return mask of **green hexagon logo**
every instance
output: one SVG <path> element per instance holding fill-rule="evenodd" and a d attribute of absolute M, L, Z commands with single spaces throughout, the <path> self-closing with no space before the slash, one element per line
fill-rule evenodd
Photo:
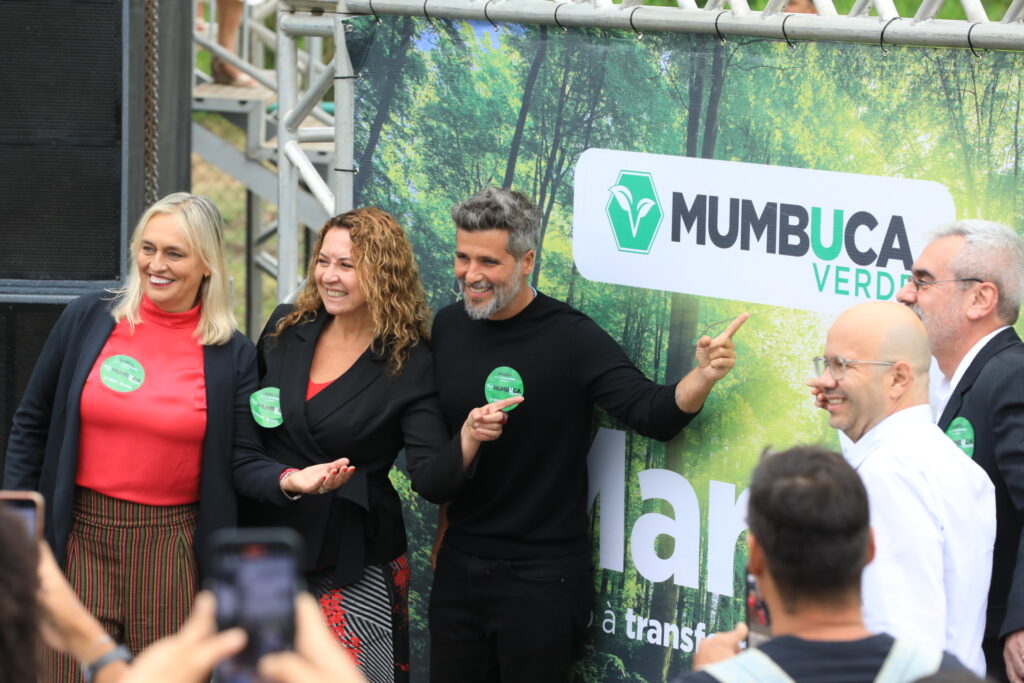
<path fill-rule="evenodd" d="M 654 185 L 652 176 L 649 172 L 620 171 L 616 184 L 609 189 L 610 195 L 605 209 L 619 250 L 644 254 L 649 253 L 663 217 L 663 212 Z"/>

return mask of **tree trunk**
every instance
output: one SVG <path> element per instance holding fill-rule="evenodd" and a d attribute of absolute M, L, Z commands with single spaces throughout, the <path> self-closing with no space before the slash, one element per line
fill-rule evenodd
<path fill-rule="evenodd" d="M 672 293 L 671 298 L 669 338 L 666 365 L 666 382 L 678 381 L 692 368 L 694 360 L 694 340 L 696 336 L 699 316 L 699 305 L 697 297 Z M 720 100 L 724 81 L 725 67 L 720 44 L 715 43 L 712 62 L 712 82 L 705 115 L 703 155 L 708 158 L 714 153 Z M 707 66 L 706 59 L 697 59 L 691 84 L 689 116 L 687 130 L 687 153 L 691 155 L 696 151 L 698 126 L 704 87 L 703 69 Z M 654 585 L 648 616 L 664 623 L 675 618 L 681 592 L 671 579 Z M 642 662 L 646 681 L 665 681 L 669 673 L 673 650 L 661 647 L 658 655 L 651 655 Z M 686 430 L 665 445 L 665 469 L 677 472 L 683 472 Z M 666 558 L 674 549 L 671 539 L 660 537 L 658 555 Z M 678 512 L 670 509 L 661 509 L 665 515 Z"/>
<path fill-rule="evenodd" d="M 537 43 L 538 48 L 530 67 L 525 83 L 517 123 L 510 147 L 510 151 L 502 187 L 507 189 L 512 187 L 517 159 L 523 135 L 527 115 L 532 97 L 534 87 L 547 50 L 547 27 L 540 26 L 540 39 Z"/>
<path fill-rule="evenodd" d="M 712 85 L 708 100 L 703 143 L 701 157 L 707 159 L 713 159 L 717 138 L 717 121 L 720 102 L 724 86 L 724 63 L 723 46 L 716 41 L 713 48 L 712 69 Z"/>

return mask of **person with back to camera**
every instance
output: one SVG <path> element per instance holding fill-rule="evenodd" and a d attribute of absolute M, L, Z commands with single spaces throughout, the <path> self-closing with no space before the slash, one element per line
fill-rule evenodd
<path fill-rule="evenodd" d="M 873 560 L 875 548 L 871 529 L 868 493 L 857 472 L 839 454 L 815 447 L 796 447 L 782 452 L 765 454 L 752 474 L 748 497 L 749 553 L 748 572 L 754 577 L 771 619 L 772 639 L 740 653 L 740 645 L 748 630 L 742 622 L 733 630 L 702 640 L 694 657 L 694 672 L 682 678 L 682 683 L 906 683 L 939 671 L 969 673 L 955 657 L 938 646 L 869 631 L 861 611 L 861 578 L 864 567 Z"/>
<path fill-rule="evenodd" d="M 334 495 L 306 498 L 285 509 L 243 503 L 244 523 L 257 526 L 286 525 L 298 531 L 305 540 L 307 581 L 336 637 L 352 651 L 365 675 L 374 682 L 409 680 L 407 541 L 399 497 L 387 475 L 403 446 L 413 489 L 431 501 L 447 500 L 464 480 L 464 471 L 482 441 L 499 437 L 505 417 L 500 408 L 522 401 L 515 397 L 472 410 L 458 434 L 451 438 L 437 399 L 431 353 L 427 345 L 429 313 L 409 239 L 394 218 L 378 208 L 360 208 L 329 219 L 321 230 L 308 268 L 309 279 L 294 304 L 279 305 L 266 325 L 258 345 L 261 395 L 278 408 L 256 415 L 267 452 L 288 466 L 301 467 L 346 456 L 357 469 L 351 480 Z"/>
<path fill-rule="evenodd" d="M 207 563 L 206 542 L 212 531 L 237 524 L 236 489 L 263 501 L 287 506 L 289 495 L 339 487 L 352 473 L 345 459 L 310 467 L 281 481 L 284 467 L 263 455 L 249 412 L 249 396 L 257 389 L 254 345 L 237 330 L 230 307 L 220 214 L 208 198 L 177 192 L 154 203 L 139 220 L 132 239 L 127 284 L 112 297 L 101 292 L 85 294 L 67 306 L 46 341 L 13 420 L 5 464 L 4 483 L 7 488 L 37 490 L 47 499 L 45 534 L 74 589 L 112 637 L 134 653 L 175 630 L 183 623 Z M 81 681 L 81 673 L 72 658 L 56 654 L 49 659 L 47 681 Z"/>

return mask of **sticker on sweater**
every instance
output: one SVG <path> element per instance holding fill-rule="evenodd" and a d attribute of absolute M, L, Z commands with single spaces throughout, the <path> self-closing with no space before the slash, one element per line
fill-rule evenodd
<path fill-rule="evenodd" d="M 493 403 L 505 399 L 524 395 L 524 386 L 522 378 L 517 371 L 510 367 L 502 366 L 491 371 L 485 382 L 485 397 L 488 403 Z M 507 412 L 516 408 L 518 404 L 504 407 L 503 411 Z"/>
<path fill-rule="evenodd" d="M 975 434 L 973 426 L 966 418 L 960 416 L 951 421 L 945 433 L 967 456 L 973 457 L 975 442 Z"/>
<path fill-rule="evenodd" d="M 267 428 L 274 428 L 280 426 L 283 422 L 283 418 L 280 403 L 280 390 L 276 387 L 266 387 L 251 394 L 250 401 L 251 412 L 255 421 L 261 426 Z"/>
<path fill-rule="evenodd" d="M 103 384 L 114 391 L 125 393 L 134 391 L 140 388 L 145 379 L 145 371 L 138 361 L 128 355 L 114 355 L 105 360 L 100 366 L 100 378 Z"/>

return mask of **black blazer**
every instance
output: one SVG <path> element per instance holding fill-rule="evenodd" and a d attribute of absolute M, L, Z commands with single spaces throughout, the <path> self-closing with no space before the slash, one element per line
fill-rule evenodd
<path fill-rule="evenodd" d="M 368 349 L 345 373 L 307 402 L 306 395 L 311 364 L 319 335 L 331 317 L 321 308 L 314 321 L 289 327 L 278 337 L 270 336 L 280 318 L 292 311 L 292 305 L 281 305 L 273 313 L 258 343 L 259 386 L 279 388 L 283 424 L 274 428 L 259 427 L 267 454 L 286 465 L 299 468 L 347 456 L 357 470 L 350 481 L 331 494 L 306 496 L 285 508 L 270 509 L 242 500 L 241 516 L 243 525 L 286 525 L 298 531 L 306 545 L 306 571 L 333 566 L 335 585 L 345 585 L 362 577 L 365 566 L 393 560 L 407 549 L 400 499 L 387 475 L 403 446 L 413 489 L 434 503 L 451 499 L 464 480 L 460 439 L 451 438 L 437 400 L 431 352 L 424 342 L 413 347 L 401 373 L 392 377 L 384 357 Z"/>
<path fill-rule="evenodd" d="M 988 474 L 996 488 L 997 534 L 994 548 L 992 581 L 990 585 L 985 639 L 999 638 L 1024 627 L 1024 559 L 1020 554 L 1024 547 L 1021 543 L 1022 523 L 1024 519 L 1024 344 L 1011 327 L 999 333 L 986 344 L 972 362 L 955 388 L 938 423 L 944 431 L 957 416 L 965 417 L 973 427 L 975 441 L 973 458 Z"/>
<path fill-rule="evenodd" d="M 61 566 L 71 525 L 77 466 L 80 422 L 80 402 L 84 383 L 115 325 L 104 291 L 84 295 L 67 306 L 47 338 L 13 420 L 5 461 L 4 486 L 9 489 L 37 490 L 46 498 L 46 536 Z M 197 559 L 201 576 L 208 570 L 207 539 L 215 529 L 237 525 L 235 487 L 251 496 L 277 504 L 288 503 L 277 483 L 282 467 L 261 454 L 259 438 L 249 413 L 249 396 L 256 388 L 255 349 L 248 339 L 237 331 L 226 345 L 203 347 L 207 410 L 207 426 L 203 444 L 197 529 L 195 538 Z"/>

